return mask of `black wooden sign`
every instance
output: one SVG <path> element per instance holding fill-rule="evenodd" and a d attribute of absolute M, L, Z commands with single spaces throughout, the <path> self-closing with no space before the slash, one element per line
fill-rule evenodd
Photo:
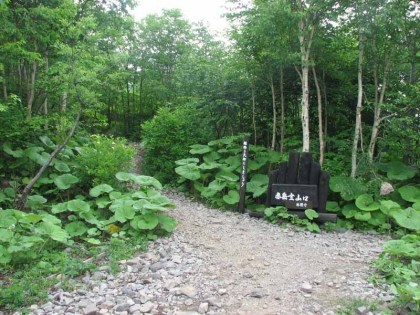
<path fill-rule="evenodd" d="M 287 207 L 289 209 L 312 209 L 318 207 L 318 185 L 305 185 L 283 184 L 273 184 L 271 187 L 271 205 L 279 205 Z"/>
<path fill-rule="evenodd" d="M 243 140 L 241 162 L 242 167 L 241 168 L 240 188 L 239 193 L 240 197 L 239 204 L 239 212 L 244 213 L 245 211 L 245 196 L 246 192 L 247 176 L 247 165 L 248 161 L 249 145 L 249 137 L 245 136 Z"/>

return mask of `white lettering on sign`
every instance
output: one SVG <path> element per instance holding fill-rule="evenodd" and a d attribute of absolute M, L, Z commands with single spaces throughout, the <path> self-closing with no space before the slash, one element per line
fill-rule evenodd
<path fill-rule="evenodd" d="M 302 197 L 298 194 L 296 198 L 295 199 L 295 195 L 292 193 L 289 194 L 289 195 L 285 192 L 279 193 L 281 192 L 277 192 L 275 196 L 275 199 L 278 200 L 283 200 L 296 201 L 298 202 L 303 201 L 308 202 L 309 200 L 309 196 L 302 196 Z M 308 204 L 304 203 L 296 203 L 297 206 L 305 204 L 305 206 Z"/>
<path fill-rule="evenodd" d="M 246 150 L 247 152 L 248 143 L 249 142 L 245 141 L 243 143 L 243 148 L 242 165 L 241 182 L 241 188 L 245 185 L 246 179 L 246 167 L 247 157 Z"/>

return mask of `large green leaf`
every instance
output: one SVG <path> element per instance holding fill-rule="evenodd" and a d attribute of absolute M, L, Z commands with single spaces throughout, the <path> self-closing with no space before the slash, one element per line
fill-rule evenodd
<path fill-rule="evenodd" d="M 195 164 L 199 163 L 199 159 L 197 158 L 185 158 L 187 159 L 183 159 L 175 161 L 175 164 L 180 166 L 185 165 L 191 164 Z"/>
<path fill-rule="evenodd" d="M 387 170 L 387 176 L 389 179 L 402 180 L 406 180 L 414 177 L 416 173 L 416 169 L 412 167 L 408 166 L 403 163 L 399 161 L 396 161 L 388 163 Z"/>
<path fill-rule="evenodd" d="M 90 210 L 90 204 L 82 200 L 76 199 L 75 199 L 67 202 L 67 208 L 69 211 L 78 212 L 86 212 Z"/>
<path fill-rule="evenodd" d="M 213 151 L 204 155 L 203 158 L 204 162 L 211 164 L 215 162 L 221 158 L 221 155 L 218 153 Z"/>
<path fill-rule="evenodd" d="M 327 201 L 326 208 L 327 211 L 332 212 L 338 212 L 340 211 L 340 207 L 338 203 L 334 201 Z"/>
<path fill-rule="evenodd" d="M 35 224 L 41 221 L 45 218 L 45 215 L 41 214 L 29 213 L 23 217 L 19 219 L 19 223 L 28 224 Z"/>
<path fill-rule="evenodd" d="M 260 197 L 262 195 L 267 192 L 267 187 L 268 185 L 261 184 L 258 182 L 257 182 L 252 181 L 247 184 L 247 192 L 252 193 L 254 198 Z"/>
<path fill-rule="evenodd" d="M 55 148 L 55 145 L 48 136 L 40 136 L 39 138 L 43 144 L 47 146 L 48 148 L 53 149 Z"/>
<path fill-rule="evenodd" d="M 315 210 L 311 209 L 306 209 L 304 212 L 306 216 L 309 220 L 312 220 L 319 217 L 319 215 Z"/>
<path fill-rule="evenodd" d="M 53 205 L 51 210 L 53 214 L 56 214 L 68 211 L 67 204 L 67 202 L 63 202 L 65 203 L 58 203 Z"/>
<path fill-rule="evenodd" d="M 81 236 L 81 235 L 85 234 L 88 230 L 88 228 L 83 221 L 75 221 L 70 223 L 65 226 L 65 229 L 70 236 L 71 237 Z"/>
<path fill-rule="evenodd" d="M 372 195 L 367 194 L 363 194 L 359 196 L 356 199 L 355 203 L 357 207 L 361 210 L 366 211 L 374 211 L 379 209 L 380 208 L 380 204 L 378 202 L 374 201 Z"/>
<path fill-rule="evenodd" d="M 168 232 L 172 232 L 176 226 L 177 223 L 176 220 L 170 217 L 163 215 L 159 215 L 158 217 L 159 223 L 162 228 L 163 229 Z"/>
<path fill-rule="evenodd" d="M 199 169 L 203 170 L 207 170 L 216 169 L 221 167 L 224 165 L 214 162 L 206 162 L 204 163 L 203 163 L 198 166 L 199 168 Z"/>
<path fill-rule="evenodd" d="M 134 178 L 134 182 L 142 186 L 153 187 L 160 190 L 161 189 L 163 188 L 161 183 L 156 179 L 154 177 L 142 175 L 136 175 Z"/>
<path fill-rule="evenodd" d="M 387 222 L 387 216 L 383 213 L 380 211 L 374 211 L 369 213 L 371 214 L 371 219 L 368 220 L 368 223 L 375 226 L 383 226 L 383 224 Z"/>
<path fill-rule="evenodd" d="M 216 179 L 221 179 L 226 181 L 235 182 L 239 180 L 239 176 L 233 173 L 224 171 L 221 171 L 216 174 Z"/>
<path fill-rule="evenodd" d="M 409 207 L 409 208 L 391 212 L 391 215 L 400 226 L 411 230 L 419 231 L 420 229 L 420 211 L 418 211 L 413 208 Z"/>
<path fill-rule="evenodd" d="M 417 187 L 409 185 L 407 185 L 398 189 L 398 191 L 403 199 L 410 202 L 414 203 L 416 202 L 420 202 L 420 189 Z"/>
<path fill-rule="evenodd" d="M 397 211 L 402 210 L 400 204 L 390 200 L 384 200 L 380 201 L 380 208 L 381 212 L 388 216 L 394 211 Z"/>
<path fill-rule="evenodd" d="M 359 211 L 355 213 L 354 218 L 359 221 L 369 221 L 371 218 L 371 213 L 369 212 L 359 212 Z"/>
<path fill-rule="evenodd" d="M 120 222 L 123 223 L 134 218 L 135 214 L 135 211 L 133 207 L 131 206 L 126 205 L 124 206 L 118 207 L 115 211 L 115 219 Z"/>
<path fill-rule="evenodd" d="M 11 230 L 2 228 L 0 228 L 0 242 L 8 242 L 12 239 L 14 234 Z"/>
<path fill-rule="evenodd" d="M 69 237 L 69 236 L 66 231 L 61 228 L 61 227 L 56 225 L 49 222 L 41 222 L 41 223 L 37 225 L 36 231 L 41 234 L 47 235 L 50 238 L 59 242 L 65 243 Z"/>
<path fill-rule="evenodd" d="M 141 230 L 152 230 L 157 227 L 158 223 L 159 225 L 159 220 L 157 215 L 153 214 L 151 215 L 143 215 L 134 217 L 130 224 L 134 229 Z"/>
<path fill-rule="evenodd" d="M 8 209 L 10 210 L 0 210 L 0 228 L 9 228 L 17 223 L 17 220 L 15 216 L 14 215 L 14 210 Z"/>
<path fill-rule="evenodd" d="M 3 151 L 9 155 L 13 156 L 15 158 L 19 158 L 23 157 L 23 151 L 21 149 L 13 150 L 10 145 L 9 143 L 4 143 L 3 146 Z"/>
<path fill-rule="evenodd" d="M 105 193 L 109 193 L 114 190 L 113 187 L 107 184 L 101 184 L 94 187 L 90 190 L 89 195 L 93 197 L 97 197 L 101 195 L 101 194 L 105 192 Z"/>
<path fill-rule="evenodd" d="M 207 145 L 195 144 L 190 146 L 191 150 L 189 152 L 192 154 L 204 154 L 212 151 L 212 149 L 211 147 Z"/>
<path fill-rule="evenodd" d="M 331 177 L 330 182 L 330 189 L 334 192 L 340 193 L 341 196 L 344 200 L 349 201 L 356 199 L 360 195 L 367 191 L 366 187 L 361 183 L 354 179 L 350 177 L 340 176 L 334 176 L 336 177 Z"/>
<path fill-rule="evenodd" d="M 354 203 L 349 203 L 345 205 L 344 206 L 342 209 L 342 213 L 347 219 L 352 218 L 359 212 L 358 208 L 356 207 Z"/>
<path fill-rule="evenodd" d="M 79 178 L 71 174 L 64 174 L 55 178 L 54 181 L 55 185 L 61 190 L 64 190 L 69 188 L 74 184 L 79 182 Z"/>
<path fill-rule="evenodd" d="M 216 179 L 209 183 L 208 189 L 214 190 L 218 192 L 223 190 L 226 186 L 226 181 L 216 178 Z"/>
<path fill-rule="evenodd" d="M 29 196 L 27 201 L 27 205 L 32 209 L 34 209 L 47 202 L 47 199 L 42 196 L 38 195 L 32 195 L 34 196 Z"/>
<path fill-rule="evenodd" d="M 200 172 L 198 166 L 194 164 L 189 164 L 187 165 L 183 165 L 176 168 L 175 167 L 175 172 L 179 175 L 183 177 L 192 181 L 194 181 L 200 179 Z"/>
<path fill-rule="evenodd" d="M 228 204 L 233 205 L 238 203 L 240 198 L 238 191 L 234 190 L 230 190 L 228 194 L 223 196 L 223 201 L 224 201 Z"/>
<path fill-rule="evenodd" d="M 11 254 L 5 247 L 0 244 L 0 264 L 4 264 L 4 265 L 9 263 L 12 259 L 12 255 Z"/>
<path fill-rule="evenodd" d="M 54 168 L 58 171 L 64 173 L 70 172 L 70 169 L 67 163 L 59 161 L 56 161 L 54 164 Z"/>

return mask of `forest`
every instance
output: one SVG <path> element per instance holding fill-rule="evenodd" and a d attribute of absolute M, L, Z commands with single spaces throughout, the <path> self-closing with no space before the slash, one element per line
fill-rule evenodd
<path fill-rule="evenodd" d="M 242 137 L 247 134 L 251 140 L 250 182 L 247 203 L 249 207 L 265 213 L 269 220 L 291 219 L 282 209 L 262 209 L 267 185 L 267 173 L 276 162 L 286 161 L 290 151 L 309 152 L 331 176 L 328 210 L 339 214 L 337 225 L 347 228 L 374 229 L 401 237 L 407 252 L 396 252 L 396 247 L 383 254 L 416 273 L 393 280 L 404 307 L 419 308 L 420 288 L 411 286 L 418 277 L 418 233 L 420 229 L 420 193 L 418 168 L 420 164 L 420 87 L 417 71 L 419 63 L 419 27 L 420 5 L 415 0 L 256 0 L 252 1 L 226 0 L 226 16 L 231 26 L 223 39 L 207 29 L 205 24 L 189 22 L 178 9 L 165 10 L 136 21 L 131 12 L 139 0 L 3 0 L 0 4 L 0 268 L 13 279 L 16 270 L 41 257 L 51 265 L 45 272 L 50 272 L 58 258 L 50 253 L 45 257 L 44 248 L 56 249 L 65 244 L 84 242 L 94 247 L 111 237 L 114 250 L 127 237 L 151 239 L 172 231 L 177 223 L 162 212 L 173 205 L 159 190 L 163 187 L 174 187 L 221 208 L 234 208 L 238 201 L 239 158 Z M 15 308 L 25 305 L 24 283 L 1 291 L 0 307 Z M 142 154 L 141 176 L 130 172 L 135 143 Z M 310 220 L 303 221 L 303 226 L 315 232 L 320 228 Z M 132 191 L 132 185 L 142 187 L 137 193 Z M 27 282 L 33 276 L 29 268 Z"/>

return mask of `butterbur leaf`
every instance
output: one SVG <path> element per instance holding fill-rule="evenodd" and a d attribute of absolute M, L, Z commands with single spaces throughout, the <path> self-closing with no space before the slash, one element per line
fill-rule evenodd
<path fill-rule="evenodd" d="M 57 160 L 54 164 L 54 168 L 58 171 L 64 173 L 70 172 L 70 169 L 67 163 L 61 162 L 57 162 Z"/>
<path fill-rule="evenodd" d="M 342 213 L 347 219 L 352 218 L 356 215 L 355 214 L 359 212 L 358 208 L 356 207 L 354 203 L 348 203 L 350 204 L 346 204 L 342 209 Z"/>
<path fill-rule="evenodd" d="M 12 239 L 14 234 L 11 230 L 2 228 L 0 228 L 0 242 L 8 242 Z"/>
<path fill-rule="evenodd" d="M 84 240 L 89 243 L 94 245 L 98 245 L 101 244 L 101 241 L 97 239 L 93 238 L 88 238 L 84 239 Z"/>
<path fill-rule="evenodd" d="M 67 208 L 69 211 L 78 212 L 86 212 L 90 210 L 90 204 L 82 200 L 76 199 L 75 199 L 67 202 Z"/>
<path fill-rule="evenodd" d="M 153 230 L 159 224 L 159 220 L 157 216 L 153 214 L 149 215 L 136 216 L 130 223 L 130 225 L 134 228 L 138 230 Z"/>
<path fill-rule="evenodd" d="M 267 175 L 263 174 L 256 174 L 251 178 L 250 182 L 252 182 L 256 183 L 260 185 L 268 185 L 268 183 L 269 179 Z"/>
<path fill-rule="evenodd" d="M 88 229 L 84 222 L 80 221 L 75 221 L 70 223 L 65 226 L 65 229 L 70 236 L 71 237 L 80 236 L 86 233 Z"/>
<path fill-rule="evenodd" d="M 369 221 L 371 218 L 371 213 L 369 212 L 356 212 L 354 216 L 355 219 L 359 221 Z"/>
<path fill-rule="evenodd" d="M 224 201 L 228 204 L 233 205 L 238 203 L 240 198 L 239 193 L 235 190 L 230 190 L 228 194 L 223 196 L 223 201 Z"/>
<path fill-rule="evenodd" d="M 264 210 L 264 214 L 268 217 L 272 216 L 274 212 L 274 209 L 276 208 L 273 208 L 269 207 L 271 208 L 267 208 Z"/>
<path fill-rule="evenodd" d="M 390 215 L 392 211 L 397 211 L 402 210 L 400 205 L 397 203 L 393 201 L 389 200 L 382 200 L 380 203 L 380 208 L 381 212 L 388 216 Z"/>
<path fill-rule="evenodd" d="M 159 190 L 163 188 L 161 183 L 156 179 L 154 177 L 142 175 L 135 175 L 133 179 L 133 181 L 142 186 L 153 187 Z"/>
<path fill-rule="evenodd" d="M 366 211 L 374 211 L 379 209 L 380 208 L 380 204 L 378 202 L 374 201 L 372 195 L 366 194 L 364 194 L 357 197 L 355 203 L 357 207 L 361 210 Z"/>
<path fill-rule="evenodd" d="M 226 186 L 226 181 L 221 180 L 216 178 L 214 181 L 210 182 L 210 183 L 208 187 L 210 189 L 218 192 L 223 190 Z"/>
<path fill-rule="evenodd" d="M 198 166 L 193 164 L 189 164 L 187 165 L 183 165 L 176 168 L 175 167 L 175 172 L 179 175 L 183 177 L 192 181 L 194 181 L 200 179 L 200 174 Z"/>
<path fill-rule="evenodd" d="M 12 255 L 11 254 L 4 246 L 0 245 L 0 264 L 4 264 L 4 265 L 9 263 L 12 259 Z"/>
<path fill-rule="evenodd" d="M 262 195 L 267 192 L 267 184 L 265 184 L 265 185 L 258 182 L 257 182 L 252 181 L 247 184 L 247 192 L 253 193 L 253 198 L 256 198 Z"/>
<path fill-rule="evenodd" d="M 414 168 L 410 167 L 399 161 L 396 161 L 388 163 L 387 170 L 387 176 L 389 179 L 402 180 L 406 180 L 414 177 L 416 173 L 416 171 Z"/>
<path fill-rule="evenodd" d="M 195 164 L 199 163 L 199 159 L 197 158 L 186 158 L 188 159 L 183 159 L 175 161 L 175 164 L 180 166 L 185 165 L 191 164 Z"/>
<path fill-rule="evenodd" d="M 207 145 L 195 144 L 190 146 L 191 150 L 189 152 L 192 154 L 204 154 L 212 151 L 211 147 Z"/>
<path fill-rule="evenodd" d="M 383 226 L 387 221 L 387 216 L 380 211 L 372 211 L 374 212 L 370 212 L 371 216 L 371 219 L 368 220 L 368 223 L 375 226 Z"/>
<path fill-rule="evenodd" d="M 64 174 L 55 178 L 54 181 L 55 185 L 61 190 L 64 190 L 69 188 L 74 184 L 79 182 L 79 178 L 71 174 Z"/>
<path fill-rule="evenodd" d="M 43 144 L 47 146 L 47 147 L 51 149 L 55 148 L 55 145 L 48 136 L 40 136 L 39 138 Z"/>
<path fill-rule="evenodd" d="M 62 203 L 55 204 L 52 206 L 52 210 L 51 210 L 53 214 L 56 214 L 61 213 L 67 211 L 68 211 L 67 204 L 67 202 Z"/>
<path fill-rule="evenodd" d="M 349 201 L 356 199 L 360 195 L 366 192 L 367 190 L 363 184 L 352 178 L 343 176 L 334 176 L 336 177 L 331 177 L 330 182 L 330 189 L 334 192 L 340 193 L 341 196 L 344 200 Z"/>
<path fill-rule="evenodd" d="M 23 157 L 23 151 L 21 149 L 13 150 L 12 149 L 9 143 L 4 143 L 3 146 L 3 151 L 9 155 L 10 155 L 16 158 L 20 158 Z"/>
<path fill-rule="evenodd" d="M 203 158 L 204 161 L 209 164 L 213 164 L 216 161 L 221 158 L 220 154 L 216 152 L 212 151 L 204 155 Z"/>
<path fill-rule="evenodd" d="M 198 166 L 200 168 L 198 169 L 204 170 L 208 170 L 220 168 L 223 165 L 215 162 L 206 162 L 204 163 L 203 163 Z"/>
<path fill-rule="evenodd" d="M 420 189 L 417 187 L 409 185 L 407 185 L 398 189 L 398 191 L 403 199 L 409 202 L 414 202 L 412 203 L 419 202 L 420 202 Z"/>
<path fill-rule="evenodd" d="M 8 228 L 16 224 L 17 223 L 17 219 L 16 218 L 13 214 L 13 210 L 9 210 L 1 210 L 0 213 L 0 228 Z"/>
<path fill-rule="evenodd" d="M 20 223 L 24 223 L 35 224 L 43 220 L 45 216 L 46 215 L 42 215 L 31 213 L 26 215 L 20 219 L 19 220 Z"/>
<path fill-rule="evenodd" d="M 239 176 L 233 173 L 229 172 L 221 171 L 216 174 L 216 179 L 220 179 L 232 182 L 235 182 L 239 180 Z"/>
<path fill-rule="evenodd" d="M 308 209 L 304 212 L 306 216 L 309 220 L 312 220 L 319 217 L 319 214 L 314 210 L 312 209 Z"/>
<path fill-rule="evenodd" d="M 127 221 L 128 220 L 133 219 L 135 215 L 135 211 L 132 206 L 120 206 L 122 207 L 118 207 L 115 211 L 115 219 L 120 222 L 123 223 Z"/>
<path fill-rule="evenodd" d="M 160 224 L 161 228 L 168 232 L 172 232 L 176 226 L 176 220 L 170 217 L 163 215 L 159 215 L 158 219 Z"/>
<path fill-rule="evenodd" d="M 327 211 L 332 212 L 339 212 L 340 210 L 339 204 L 337 202 L 333 201 L 327 201 L 326 208 Z"/>
<path fill-rule="evenodd" d="M 90 190 L 89 195 L 93 197 L 97 197 L 101 195 L 103 193 L 109 193 L 114 190 L 110 185 L 106 184 L 101 184 L 94 187 Z"/>
<path fill-rule="evenodd" d="M 411 230 L 419 231 L 420 229 L 420 211 L 418 211 L 413 208 L 409 207 L 409 208 L 391 212 L 391 215 L 400 226 Z"/>
<path fill-rule="evenodd" d="M 69 237 L 69 236 L 66 231 L 61 228 L 61 227 L 56 225 L 49 222 L 40 222 L 42 223 L 38 224 L 36 229 L 38 233 L 46 235 L 52 239 L 57 241 L 60 242 L 65 243 Z"/>
<path fill-rule="evenodd" d="M 42 196 L 38 195 L 28 196 L 28 203 L 29 207 L 33 208 L 34 207 L 38 206 L 47 202 L 47 199 Z"/>

